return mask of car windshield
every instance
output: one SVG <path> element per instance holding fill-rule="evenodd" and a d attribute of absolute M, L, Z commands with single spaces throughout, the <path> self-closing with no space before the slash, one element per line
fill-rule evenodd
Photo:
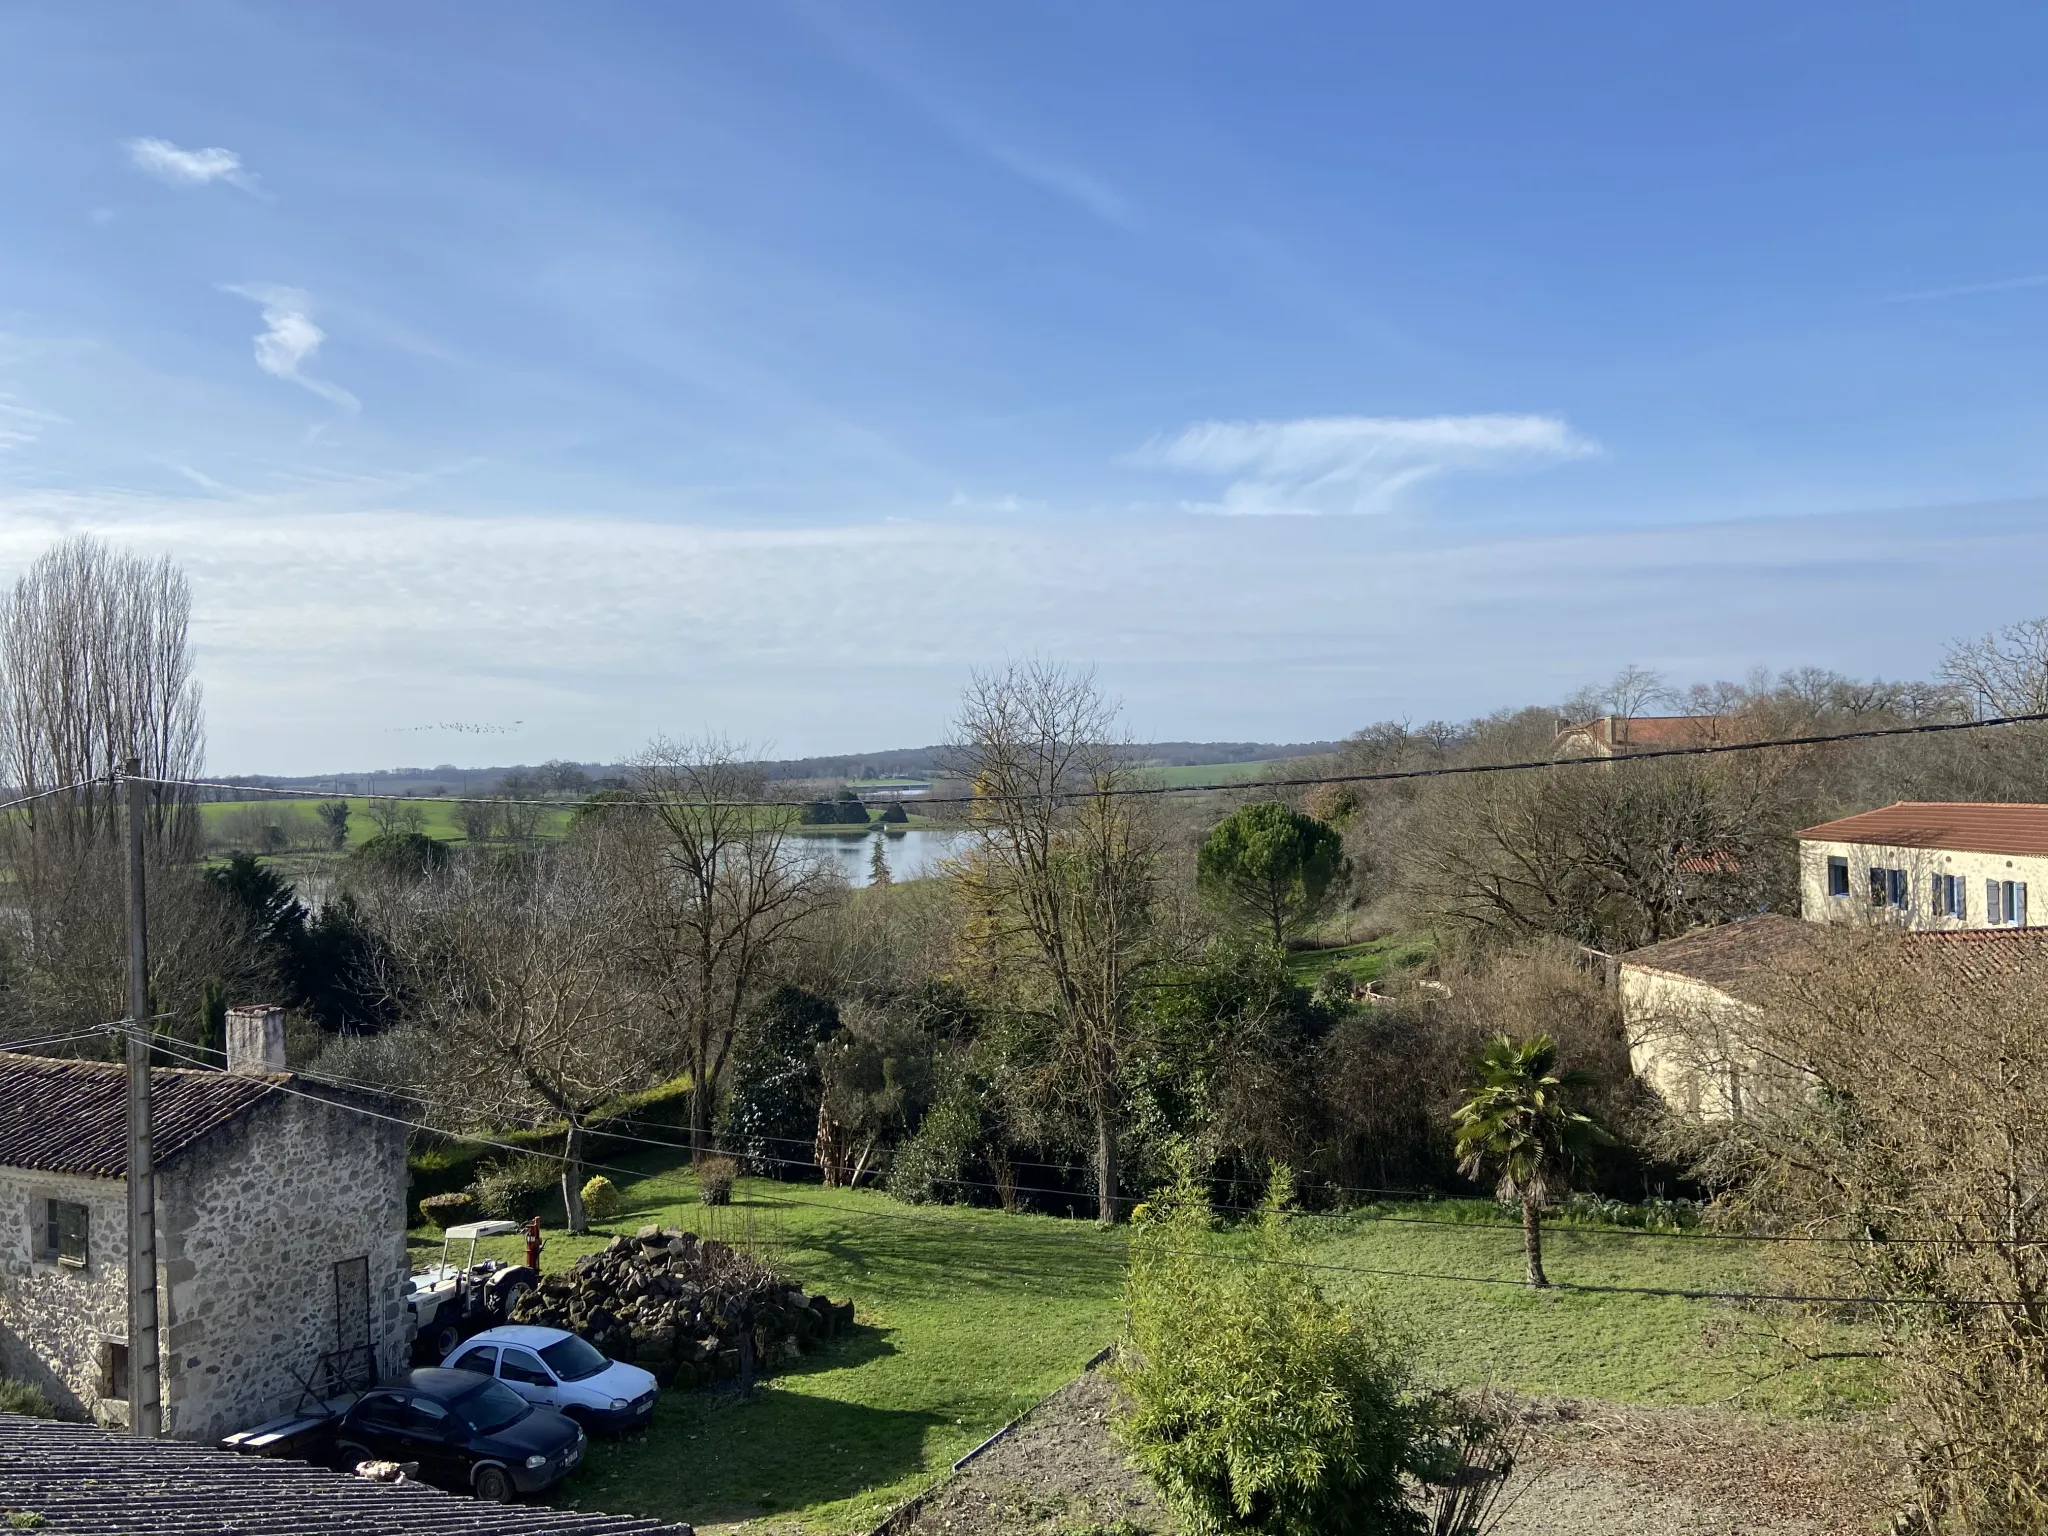
<path fill-rule="evenodd" d="M 606 1357 L 582 1338 L 571 1335 L 540 1350 L 541 1358 L 561 1381 L 579 1381 L 602 1372 L 611 1363 Z"/>
<path fill-rule="evenodd" d="M 479 1433 L 491 1433 L 504 1429 L 530 1412 L 529 1404 L 516 1393 L 496 1381 L 486 1381 L 454 1402 L 453 1408 L 473 1430 Z"/>

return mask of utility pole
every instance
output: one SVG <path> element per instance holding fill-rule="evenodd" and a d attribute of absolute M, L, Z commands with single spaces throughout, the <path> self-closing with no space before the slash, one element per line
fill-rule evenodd
<path fill-rule="evenodd" d="M 129 929 L 129 1017 L 126 1038 L 128 1143 L 127 1171 L 129 1280 L 128 1299 L 129 1418 L 131 1434 L 147 1439 L 159 1436 L 160 1405 L 150 1065 L 151 1060 L 144 846 L 145 787 L 140 778 L 140 758 L 127 758 L 123 772 L 127 794 Z"/>

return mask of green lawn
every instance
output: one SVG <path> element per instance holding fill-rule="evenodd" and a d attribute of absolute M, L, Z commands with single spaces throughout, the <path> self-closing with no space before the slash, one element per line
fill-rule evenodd
<path fill-rule="evenodd" d="M 217 827 L 253 807 L 295 806 L 299 820 L 312 821 L 318 800 L 294 796 L 281 799 L 201 803 L 200 810 L 203 824 L 211 834 Z M 460 819 L 460 806 L 450 801 L 419 798 L 407 802 L 418 809 L 423 819 L 420 829 L 428 835 L 445 840 L 461 840 L 465 836 Z M 336 796 L 347 800 L 351 811 L 348 833 L 351 847 L 377 836 L 378 829 L 369 812 L 376 802 L 365 798 Z M 540 810 L 538 829 L 541 836 L 559 836 L 567 826 L 570 808 Z"/>
<path fill-rule="evenodd" d="M 1428 958 L 1433 947 L 1427 935 L 1396 934 L 1390 936 L 1336 948 L 1294 950 L 1288 954 L 1289 971 L 1299 984 L 1311 987 L 1326 970 L 1343 969 L 1359 984 L 1372 982 L 1392 972 L 1419 964 Z"/>
<path fill-rule="evenodd" d="M 857 1301 L 858 1327 L 742 1403 L 705 1393 L 666 1393 L 644 1438 L 602 1445 L 562 1498 L 583 1507 L 723 1525 L 847 1532 L 865 1528 L 1018 1412 L 1072 1376 L 1118 1330 L 1123 1237 L 1080 1222 L 957 1208 L 905 1207 L 880 1194 L 742 1180 L 734 1207 L 715 1213 L 698 1206 L 688 1173 L 649 1163 L 645 1179 L 622 1182 L 628 1209 L 588 1239 L 551 1236 L 544 1267 L 562 1267 L 616 1233 L 652 1220 L 761 1244 L 773 1263 L 812 1289 Z M 1321 1270 L 1316 1277 L 1334 1296 L 1374 1297 L 1415 1344 L 1426 1371 L 1449 1384 L 1493 1383 L 1527 1392 L 1665 1403 L 1737 1402 L 1762 1409 L 1812 1411 L 1871 1401 L 1872 1383 L 1851 1364 L 1773 1378 L 1752 1344 L 1751 1315 L 1724 1304 L 1638 1296 L 1557 1293 Z M 1520 1277 L 1519 1232 L 1475 1225 L 1436 1226 L 1352 1216 L 1303 1221 L 1300 1256 L 1321 1264 L 1513 1280 Z M 1554 1280 L 1680 1288 L 1752 1288 L 1768 1277 L 1746 1248 L 1701 1237 L 1633 1238 L 1559 1226 L 1548 1245 Z M 1493 1213 L 1469 1201 L 1464 1206 L 1388 1207 L 1396 1215 Z"/>

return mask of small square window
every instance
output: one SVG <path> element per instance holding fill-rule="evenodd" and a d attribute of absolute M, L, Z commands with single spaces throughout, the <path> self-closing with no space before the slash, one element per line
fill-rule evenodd
<path fill-rule="evenodd" d="M 89 1208 L 83 1203 L 48 1198 L 45 1203 L 42 1239 L 42 1257 L 73 1267 L 85 1268 L 89 1259 Z"/>
<path fill-rule="evenodd" d="M 1843 857 L 1829 857 L 1827 861 L 1827 892 L 1830 897 L 1846 897 L 1850 891 L 1850 879 L 1847 859 Z"/>

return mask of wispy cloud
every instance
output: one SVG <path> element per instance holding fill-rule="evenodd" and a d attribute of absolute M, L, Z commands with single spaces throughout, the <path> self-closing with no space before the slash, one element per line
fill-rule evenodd
<path fill-rule="evenodd" d="M 2000 280 L 1901 293 L 1887 296 L 1883 302 L 1890 304 L 1914 303 L 1957 297 L 2005 292 L 2048 286 L 2048 272 Z"/>
<path fill-rule="evenodd" d="M 1514 473 L 1599 454 L 1599 445 L 1559 418 L 1539 415 L 1489 414 L 1406 418 L 1350 416 L 1274 421 L 1213 421 L 1198 423 L 1176 435 L 1151 441 L 1131 457 L 1139 465 L 1230 479 L 1219 500 L 1187 503 L 1189 510 L 1231 515 L 1367 513 L 1387 511 L 1407 488 L 1447 472 Z"/>
<path fill-rule="evenodd" d="M 254 338 L 254 354 L 258 367 L 272 376 L 300 386 L 353 413 L 360 409 L 360 402 L 353 394 L 335 384 L 309 376 L 302 370 L 325 338 L 325 332 L 312 320 L 309 296 L 294 288 L 260 284 L 254 285 L 224 285 L 224 290 L 262 305 L 261 314 L 267 329 Z"/>
<path fill-rule="evenodd" d="M 172 185 L 204 185 L 216 181 L 224 181 L 245 191 L 261 195 L 257 177 L 246 170 L 239 155 L 232 150 L 216 147 L 187 150 L 163 138 L 143 137 L 126 141 L 125 146 L 132 164 L 144 172 Z"/>
<path fill-rule="evenodd" d="M 1031 154 L 1024 153 L 985 134 L 966 121 L 955 119 L 949 124 L 960 137 L 1015 174 L 1070 201 L 1107 222 L 1129 229 L 1135 222 L 1128 200 L 1100 179 L 1077 168 Z"/>
<path fill-rule="evenodd" d="M 34 442 L 40 437 L 42 428 L 47 425 L 66 424 L 66 418 L 30 405 L 4 390 L 0 390 L 0 453 L 6 453 Z"/>

